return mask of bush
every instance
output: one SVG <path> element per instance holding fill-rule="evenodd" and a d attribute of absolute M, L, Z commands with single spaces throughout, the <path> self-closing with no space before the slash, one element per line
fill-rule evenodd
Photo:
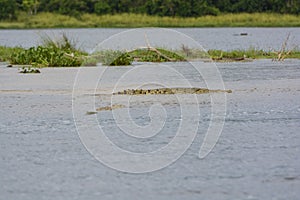
<path fill-rule="evenodd" d="M 160 48 L 156 49 L 152 48 L 150 49 L 137 49 L 129 52 L 115 51 L 110 50 L 99 52 L 97 52 L 94 56 L 94 58 L 97 54 L 102 56 L 99 56 L 99 63 L 100 61 L 103 65 L 114 66 L 118 66 L 131 65 L 134 60 L 140 62 L 162 62 L 175 61 L 173 62 L 180 61 L 185 61 L 186 59 L 182 56 L 181 56 L 174 52 Z"/>
<path fill-rule="evenodd" d="M 142 62 L 159 62 L 178 61 L 183 61 L 186 59 L 176 53 L 165 49 L 159 48 L 156 49 L 154 50 L 153 48 L 152 50 L 146 49 L 139 49 L 129 52 L 132 57 L 136 59 L 135 60 Z"/>
<path fill-rule="evenodd" d="M 108 51 L 99 52 L 102 56 L 98 57 L 100 58 L 99 61 L 102 62 L 103 65 L 114 66 L 122 66 L 131 65 L 131 64 L 133 61 L 133 57 L 128 54 L 128 53 L 120 51 L 116 51 L 106 50 Z"/>
<path fill-rule="evenodd" d="M 111 13 L 111 9 L 108 3 L 103 1 L 100 1 L 95 4 L 95 8 L 94 9 L 96 14 L 100 15 L 107 14 Z"/>
<path fill-rule="evenodd" d="M 26 65 L 30 65 L 38 67 L 62 67 L 81 66 L 83 62 L 83 56 L 87 55 L 87 54 L 76 49 L 75 43 L 70 40 L 64 33 L 62 38 L 57 41 L 52 40 L 48 35 L 42 36 L 43 46 L 33 47 L 13 53 L 10 59 L 11 64 Z"/>
<path fill-rule="evenodd" d="M 16 19 L 15 10 L 16 12 L 16 1 L 14 0 L 0 0 L 0 20 L 11 20 Z"/>
<path fill-rule="evenodd" d="M 83 55 L 78 52 L 73 52 L 69 50 L 64 50 L 59 48 L 53 47 L 47 47 L 40 46 L 36 47 L 32 47 L 28 49 L 13 54 L 10 59 L 11 64 L 26 65 L 31 65 L 39 67 L 62 67 L 81 66 L 82 62 L 82 60 L 77 58 Z"/>
<path fill-rule="evenodd" d="M 23 51 L 24 49 L 20 47 L 12 47 L 0 46 L 0 62 L 5 62 L 10 60 L 12 54 L 15 53 Z"/>

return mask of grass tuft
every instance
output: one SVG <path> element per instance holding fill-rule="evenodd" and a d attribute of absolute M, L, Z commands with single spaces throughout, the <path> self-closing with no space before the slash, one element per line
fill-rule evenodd
<path fill-rule="evenodd" d="M 7 58 L 11 64 L 22 65 L 31 65 L 35 67 L 62 67 L 81 66 L 83 62 L 83 59 L 79 59 L 83 56 L 87 55 L 87 54 L 75 48 L 75 44 L 64 34 L 63 34 L 62 38 L 58 40 L 53 40 L 47 35 L 42 36 L 43 45 L 36 47 L 32 47 L 28 49 L 23 49 L 16 51 L 10 52 L 10 56 Z"/>

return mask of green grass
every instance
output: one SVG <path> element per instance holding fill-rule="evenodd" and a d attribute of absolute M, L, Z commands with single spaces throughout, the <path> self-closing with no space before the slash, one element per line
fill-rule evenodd
<path fill-rule="evenodd" d="M 47 34 L 42 36 L 43 45 L 36 47 L 32 47 L 28 49 L 18 48 L 4 47 L 0 47 L 0 57 L 2 61 L 7 61 L 11 64 L 16 65 L 30 65 L 36 67 L 61 67 L 82 66 L 84 59 L 80 59 L 88 54 L 75 48 L 75 43 L 73 43 L 64 33 L 61 39 L 55 40 L 51 39 Z M 25 71 L 28 73 L 29 70 Z"/>
<path fill-rule="evenodd" d="M 130 28 L 137 27 L 300 27 L 300 15 L 279 14 L 271 13 L 256 13 L 250 14 L 246 13 L 234 14 L 222 14 L 218 16 L 206 16 L 195 18 L 169 17 L 165 17 L 151 16 L 139 14 L 128 14 L 106 15 L 99 16 L 94 14 L 83 14 L 79 19 L 73 17 L 51 13 L 40 13 L 36 15 L 30 16 L 25 13 L 19 13 L 17 21 L 4 21 L 0 22 L 0 28 L 5 29 L 16 28 L 14 29 L 35 28 L 85 28 L 108 27 Z"/>
<path fill-rule="evenodd" d="M 37 47 L 32 47 L 28 49 L 23 50 L 19 52 L 15 53 L 12 54 L 9 60 L 11 64 L 16 65 L 31 65 L 35 67 L 64 67 L 81 66 L 83 61 L 77 58 L 83 55 L 84 54 L 78 51 L 73 51 L 69 49 L 66 50 L 58 48 L 52 47 L 47 47 L 39 46 Z"/>
<path fill-rule="evenodd" d="M 44 40 L 44 46 L 32 47 L 28 49 L 25 49 L 18 47 L 13 48 L 0 46 L 0 61 L 5 61 L 17 65 L 30 65 L 34 67 L 60 67 L 83 66 L 88 66 L 95 65 L 98 63 L 102 63 L 103 65 L 114 66 L 131 65 L 133 61 L 142 62 L 169 62 L 188 61 L 198 59 L 202 59 L 206 60 L 210 58 L 217 61 L 246 61 L 249 59 L 269 59 L 281 61 L 288 58 L 300 59 L 300 49 L 295 49 L 292 51 L 286 50 L 280 53 L 280 58 L 278 52 L 265 51 L 253 48 L 245 50 L 234 50 L 230 51 L 214 50 L 210 50 L 207 52 L 201 50 L 184 48 L 180 50 L 173 51 L 160 48 L 143 49 L 139 49 L 128 52 L 114 51 L 110 50 L 98 52 L 92 55 L 90 55 L 77 49 L 69 43 L 69 38 L 64 38 L 57 43 L 49 39 Z"/>
<path fill-rule="evenodd" d="M 249 48 L 251 49 L 243 50 L 234 50 L 230 51 L 214 50 L 209 50 L 208 53 L 211 57 L 213 60 L 230 59 L 248 58 L 253 59 L 275 59 L 279 56 L 277 52 L 260 50 L 259 49 Z M 284 59 L 285 58 L 291 58 L 300 59 L 300 51 L 299 49 L 295 49 L 287 54 L 288 51 L 282 52 L 282 55 L 285 55 Z"/>
<path fill-rule="evenodd" d="M 146 48 L 147 49 L 139 49 L 129 52 L 129 55 L 134 58 L 134 60 L 141 62 L 160 62 L 179 61 L 185 61 L 186 59 L 175 52 L 161 48 L 154 49 L 150 50 Z"/>
<path fill-rule="evenodd" d="M 137 49 L 129 52 L 115 51 L 109 50 L 97 52 L 93 55 L 90 57 L 94 58 L 94 61 L 102 63 L 103 65 L 114 66 L 118 66 L 131 65 L 133 61 L 140 62 L 168 62 L 172 61 L 176 62 L 179 61 L 183 61 L 187 60 L 184 57 L 179 54 L 175 52 L 160 48 L 155 49 L 155 48 L 145 48 L 141 49 Z M 89 58 L 87 58 L 87 63 L 91 63 Z"/>
<path fill-rule="evenodd" d="M 24 50 L 23 48 L 19 47 L 12 47 L 0 46 L 0 62 L 5 62 L 9 61 L 12 55 L 12 54 L 20 52 Z"/>
<path fill-rule="evenodd" d="M 223 58 L 227 59 L 244 58 L 242 57 L 254 59 L 263 58 L 273 58 L 271 57 L 275 55 L 270 52 L 268 52 L 261 50 L 251 49 L 247 49 L 249 50 L 234 50 L 230 51 L 214 50 L 209 50 L 208 52 L 210 56 L 214 59 L 219 59 Z"/>

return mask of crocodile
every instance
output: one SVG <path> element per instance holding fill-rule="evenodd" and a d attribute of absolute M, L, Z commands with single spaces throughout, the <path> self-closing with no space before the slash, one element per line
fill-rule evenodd
<path fill-rule="evenodd" d="M 158 88 L 156 89 L 126 89 L 126 90 L 113 93 L 113 95 L 150 95 L 165 94 L 169 95 L 170 94 L 202 94 L 216 92 L 221 92 L 232 93 L 232 91 L 230 90 L 211 90 L 204 88 Z"/>

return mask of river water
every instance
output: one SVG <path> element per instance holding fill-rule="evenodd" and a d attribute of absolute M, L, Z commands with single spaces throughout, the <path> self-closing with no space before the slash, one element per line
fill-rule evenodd
<path fill-rule="evenodd" d="M 206 49 L 220 49 L 224 50 L 241 49 L 255 48 L 267 50 L 279 50 L 289 33 L 290 35 L 289 46 L 293 48 L 299 46 L 300 42 L 300 28 L 176 28 L 178 29 L 173 29 L 188 35 L 194 39 Z M 34 30 L 0 30 L 0 45 L 5 46 L 22 46 L 27 48 L 33 46 L 41 44 L 41 36 L 47 34 L 51 37 L 55 38 L 65 33 L 78 44 L 78 47 L 89 52 L 93 51 L 97 44 L 98 44 L 109 37 L 113 35 L 130 29 L 45 29 L 36 29 Z M 247 33 L 247 36 L 241 36 L 240 33 Z"/>
<path fill-rule="evenodd" d="M 147 76 L 143 76 L 138 63 L 130 67 L 115 67 L 107 69 L 103 66 L 83 68 L 41 68 L 41 74 L 20 74 L 17 67 L 7 68 L 5 63 L 0 63 L 0 100 L 1 104 L 0 119 L 0 199 L 158 199 L 299 199 L 300 175 L 300 103 L 300 60 L 286 60 L 282 62 L 273 62 L 269 60 L 257 60 L 252 62 L 230 63 L 220 63 L 216 64 L 224 82 L 224 88 L 234 91 L 227 94 L 225 120 L 221 135 L 215 147 L 209 155 L 203 159 L 199 159 L 199 150 L 211 119 L 212 106 L 210 94 L 196 95 L 197 102 L 179 102 L 180 96 L 169 95 L 137 96 L 130 99 L 129 111 L 133 121 L 141 127 L 151 124 L 149 117 L 149 109 L 154 105 L 160 104 L 167 114 L 163 129 L 159 134 L 149 138 L 133 138 L 116 126 L 114 113 L 108 110 L 92 115 L 85 113 L 98 107 L 110 105 L 111 100 L 111 91 L 115 89 L 116 83 L 134 70 L 146 82 L 163 80 L 167 83 L 178 84 L 177 77 L 169 71 L 158 70 L 157 66 L 150 65 Z M 191 145 L 176 162 L 160 170 L 148 173 L 136 174 L 121 172 L 104 165 L 89 153 L 78 136 L 78 127 L 81 121 L 89 123 L 96 119 L 108 138 L 120 147 L 128 151 L 138 152 L 148 152 L 164 146 L 174 137 L 180 123 L 182 106 L 192 115 L 195 109 L 201 110 L 197 121 L 189 124 L 198 123 L 197 134 Z M 166 63 L 167 69 L 173 69 L 179 72 L 192 86 L 205 87 L 207 83 L 201 76 L 195 76 L 196 70 L 210 71 L 209 64 L 198 60 L 193 68 L 187 63 Z M 137 87 L 139 79 L 130 77 L 121 83 L 119 89 Z M 253 34 L 258 29 L 228 29 L 227 35 L 240 41 L 240 36 L 232 36 L 232 33 L 248 32 Z M 113 102 L 126 105 L 126 96 L 118 96 Z M 93 77 L 104 73 L 95 91 Z M 273 29 L 283 31 L 277 37 L 284 36 L 289 29 Z M 229 46 L 234 46 L 237 41 L 224 41 Z M 78 79 L 84 80 L 84 85 L 75 86 Z M 34 41 L 27 38 L 24 44 L 30 46 Z M 121 119 L 118 125 L 125 126 L 129 122 Z M 19 33 L 19 31 L 0 31 L 1 41 L 4 32 Z M 124 107 L 116 110 L 122 114 L 128 111 Z M 83 105 L 74 109 L 74 104 L 77 100 Z M 208 74 L 206 79 L 215 79 L 215 74 Z M 87 105 L 91 98 L 96 101 L 93 106 Z M 205 32 L 216 31 L 217 29 L 198 29 Z M 11 46 L 16 43 L 9 42 L 12 34 L 6 40 Z M 112 33 L 120 30 L 108 29 Z M 261 42 L 254 39 L 252 44 Z M 91 128 L 87 123 L 86 132 Z M 72 88 L 77 88 L 75 96 Z M 124 159 L 116 155 L 116 159 Z M 225 45 L 219 48 L 227 49 Z M 80 77 L 76 77 L 80 71 Z"/>

